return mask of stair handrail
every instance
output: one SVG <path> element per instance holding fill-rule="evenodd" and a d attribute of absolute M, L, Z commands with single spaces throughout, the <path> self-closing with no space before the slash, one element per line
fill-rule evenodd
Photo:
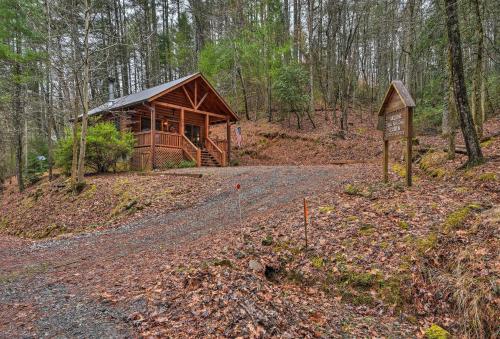
<path fill-rule="evenodd" d="M 182 136 L 183 140 L 183 149 L 186 154 L 191 158 L 191 160 L 196 162 L 196 166 L 199 167 L 201 166 L 201 150 L 197 147 L 183 134 Z M 197 155 L 194 157 L 193 156 L 188 148 L 188 147 L 184 147 L 184 145 L 186 145 Z"/>
<path fill-rule="evenodd" d="M 226 159 L 225 152 L 218 147 L 208 136 L 206 139 L 207 143 L 206 144 L 208 152 L 214 156 L 219 162 L 221 166 L 225 167 L 226 165 Z M 210 151 L 213 149 L 215 152 Z M 217 153 L 215 154 L 212 153 Z"/>

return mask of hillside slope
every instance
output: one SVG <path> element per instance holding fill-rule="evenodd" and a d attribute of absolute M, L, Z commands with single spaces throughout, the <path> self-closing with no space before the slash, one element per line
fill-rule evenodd
<path fill-rule="evenodd" d="M 236 148 L 234 129 L 232 134 L 233 156 L 237 164 L 244 165 L 309 165 L 332 164 L 359 162 L 379 162 L 383 151 L 383 144 L 380 132 L 375 129 L 376 117 L 364 112 L 362 121 L 358 113 L 351 112 L 349 130 L 345 138 L 340 137 L 339 123 L 332 120 L 331 112 L 317 112 L 315 119 L 316 128 L 313 128 L 309 121 L 304 121 L 303 129 L 299 130 L 286 121 L 269 123 L 266 119 L 251 121 L 242 120 L 235 126 L 240 126 L 242 131 L 242 148 Z M 415 146 L 415 150 L 432 148 L 439 149 L 446 147 L 446 141 L 438 135 L 420 135 L 416 130 L 416 137 L 419 143 Z M 390 143 L 391 150 L 390 157 L 394 160 L 401 160 L 403 149 L 403 140 L 395 140 Z M 500 132 L 500 123 L 498 117 L 489 120 L 485 125 L 485 135 L 491 135 Z M 213 138 L 226 138 L 225 126 L 217 126 L 210 131 Z M 457 133 L 457 145 L 463 145 L 461 133 Z M 329 117 L 326 121 L 325 114 Z"/>
<path fill-rule="evenodd" d="M 85 199 L 55 189 L 63 179 L 52 183 L 43 182 L 20 195 L 11 190 L 2 209 L 17 216 L 14 229 L 23 229 L 23 221 L 32 227 L 53 216 L 33 205 L 22 210 L 26 217 L 16 211 L 18 206 L 40 203 L 50 214 L 79 222 L 74 228 L 110 216 L 123 194 L 137 196 L 137 202 L 121 212 L 116 224 L 99 227 L 100 231 L 53 239 L 20 242 L 0 234 L 0 331 L 12 337 L 23 336 L 58 335 L 173 337 L 266 337 L 422 337 L 425 333 L 448 332 L 454 336 L 493 337 L 497 328 L 500 311 L 498 296 L 500 251 L 498 228 L 500 220 L 500 140 L 497 136 L 482 144 L 487 163 L 467 170 L 456 169 L 466 160 L 462 154 L 452 161 L 440 150 L 428 152 L 415 161 L 414 187 L 404 187 L 403 165 L 392 160 L 389 184 L 381 184 L 380 165 L 375 163 L 335 166 L 269 166 L 193 169 L 184 169 L 184 173 L 204 172 L 203 178 L 126 174 L 88 177 L 96 191 Z M 309 205 L 308 244 L 305 248 L 303 205 L 304 196 Z M 234 189 L 235 183 L 241 183 L 240 196 Z M 33 202 L 38 187 L 44 192 Z M 154 197 L 150 208 L 144 197 Z M 100 198 L 122 192 L 110 200 Z M 178 201 L 172 190 L 182 192 Z"/>

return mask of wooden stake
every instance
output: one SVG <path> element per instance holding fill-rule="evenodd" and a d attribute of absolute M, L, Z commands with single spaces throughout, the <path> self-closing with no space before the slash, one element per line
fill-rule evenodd
<path fill-rule="evenodd" d="M 236 185 L 236 189 L 238 196 L 238 207 L 239 211 L 240 227 L 242 239 L 244 240 L 244 236 L 242 218 L 241 204 L 241 200 L 240 191 L 241 186 L 239 183 Z"/>
<path fill-rule="evenodd" d="M 231 130 L 230 119 L 228 118 L 226 118 L 226 129 L 227 147 L 227 166 L 231 166 Z"/>
<path fill-rule="evenodd" d="M 384 140 L 383 159 L 383 173 L 384 183 L 387 183 L 388 181 L 388 172 L 389 152 L 389 142 L 388 140 Z"/>
<path fill-rule="evenodd" d="M 305 242 L 305 249 L 307 252 L 308 246 L 308 240 L 307 227 L 308 215 L 307 202 L 305 197 L 303 201 L 304 203 L 304 224 Z"/>

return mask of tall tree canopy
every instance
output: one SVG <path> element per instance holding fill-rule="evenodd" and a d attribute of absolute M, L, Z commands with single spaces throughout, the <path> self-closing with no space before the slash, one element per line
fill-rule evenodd
<path fill-rule="evenodd" d="M 90 18 L 87 45 L 85 39 L 87 10 L 84 2 L 75 0 L 0 0 L 0 129 L 0 160 L 3 176 L 13 173 L 17 162 L 18 172 L 23 172 L 23 160 L 36 136 L 41 134 L 54 141 L 63 137 L 70 119 L 84 111 L 87 97 L 90 107 L 106 101 L 109 95 L 108 78 L 115 78 L 114 97 L 125 95 L 198 71 L 204 72 L 236 111 L 248 119 L 266 118 L 271 121 L 286 118 L 283 114 L 272 114 L 283 107 L 280 97 L 275 91 L 281 76 L 293 65 L 303 68 L 307 78 L 308 113 L 315 122 L 314 107 L 330 108 L 322 118 L 333 120 L 346 134 L 353 104 L 373 113 L 392 79 L 403 79 L 416 101 L 415 123 L 423 128 L 440 126 L 441 114 L 449 96 L 451 72 L 448 66 L 448 38 L 446 26 L 446 5 L 444 0 L 252 0 L 111 0 L 89 1 Z M 482 134 L 482 123 L 499 105 L 498 21 L 500 6 L 494 0 L 464 0 L 456 3 L 461 40 L 464 79 L 471 110 L 477 133 Z"/>

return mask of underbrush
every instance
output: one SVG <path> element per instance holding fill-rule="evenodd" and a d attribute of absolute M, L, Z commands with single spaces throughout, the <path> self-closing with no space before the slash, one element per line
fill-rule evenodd
<path fill-rule="evenodd" d="M 415 263 L 416 274 L 414 280 L 414 299 L 433 305 L 432 313 L 446 317 L 451 313 L 456 319 L 453 331 L 472 338 L 486 338 L 494 336 L 499 324 L 498 319 L 500 312 L 495 301 L 499 295 L 498 278 L 494 272 L 494 263 L 498 261 L 498 251 L 495 251 L 495 236 L 500 218 L 500 210 L 489 210 L 491 206 L 482 206 L 476 203 L 468 203 L 450 212 L 436 230 L 427 236 L 417 240 L 416 245 L 418 252 Z"/>
<path fill-rule="evenodd" d="M 417 106 L 414 117 L 414 123 L 418 134 L 435 134 L 439 131 L 441 124 L 442 113 L 443 107 L 441 106 L 419 105 L 421 106 Z"/>
<path fill-rule="evenodd" d="M 488 252 L 481 243 L 488 240 L 479 240 L 483 237 L 491 237 L 494 232 L 490 224 L 487 229 L 483 229 L 472 236 L 475 242 L 464 247 L 462 243 L 461 235 L 439 235 L 436 241 L 436 245 L 430 251 L 421 254 L 416 263 L 417 272 L 419 273 L 416 285 L 427 290 L 427 296 L 417 295 L 419 299 L 423 298 L 435 306 L 434 314 L 448 314 L 450 310 L 446 305 L 450 306 L 453 314 L 458 319 L 456 323 L 459 328 L 454 328 L 454 332 L 461 333 L 473 338 L 487 338 L 493 336 L 498 327 L 498 317 L 499 311 L 495 301 L 499 294 L 499 290 L 495 276 L 487 273 L 492 264 L 489 260 L 493 260 L 497 254 Z"/>
<path fill-rule="evenodd" d="M 81 191 L 77 192 L 72 188 L 70 180 L 61 176 L 52 181 L 45 178 L 22 192 L 18 192 L 14 185 L 10 185 L 2 196 L 0 202 L 0 234 L 4 234 L 33 239 L 53 238 L 67 234 L 73 234 L 111 227 L 124 220 L 139 215 L 145 211 L 174 209 L 185 204 L 190 204 L 198 200 L 200 196 L 192 193 L 198 191 L 202 192 L 218 182 L 217 177 L 207 181 L 192 177 L 176 177 L 172 176 L 164 178 L 130 173 L 116 174 L 107 173 L 99 175 L 86 176 L 86 185 L 82 186 Z"/>
<path fill-rule="evenodd" d="M 187 160 L 181 160 L 183 161 L 177 162 L 169 161 L 165 162 L 164 167 L 168 169 L 172 169 L 189 168 L 196 167 L 196 163 L 195 161 Z"/>

